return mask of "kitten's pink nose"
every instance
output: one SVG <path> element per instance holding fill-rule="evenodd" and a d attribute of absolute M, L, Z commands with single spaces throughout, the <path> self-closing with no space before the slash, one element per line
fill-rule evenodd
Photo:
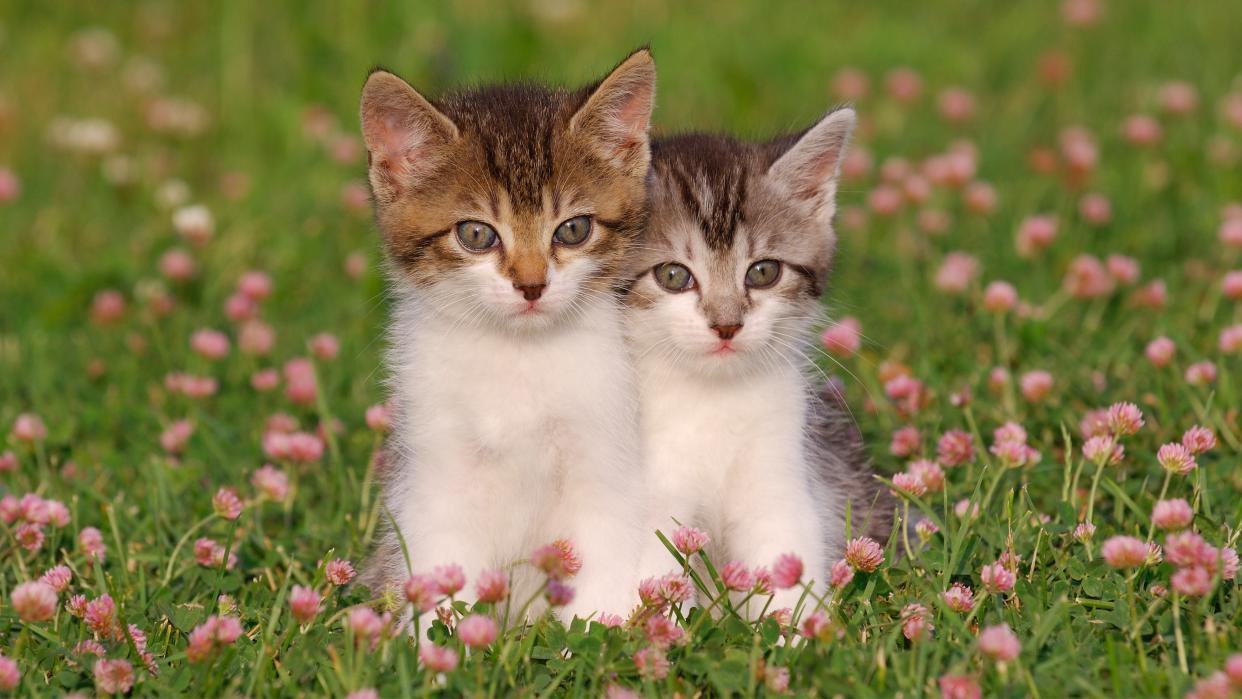
<path fill-rule="evenodd" d="M 538 300 L 541 296 L 547 285 L 542 283 L 538 284 L 522 284 L 514 283 L 515 289 L 522 293 L 525 300 L 530 301 Z"/>
<path fill-rule="evenodd" d="M 743 328 L 742 324 L 735 324 L 731 325 L 712 325 L 711 328 L 718 336 L 721 340 L 730 340 Z"/>

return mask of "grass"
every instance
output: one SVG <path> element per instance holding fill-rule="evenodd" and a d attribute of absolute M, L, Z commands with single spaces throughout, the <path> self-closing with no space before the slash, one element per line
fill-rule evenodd
<path fill-rule="evenodd" d="M 3 492 L 63 501 L 71 519 L 32 551 L 18 546 L 20 519 L 7 523 L 0 552 L 0 649 L 21 671 L 15 695 L 95 691 L 94 659 L 78 648 L 93 632 L 63 607 L 70 594 L 113 597 L 119 618 L 144 630 L 159 676 L 148 675 L 132 643 L 103 635 L 105 655 L 134 663 L 134 695 L 338 695 L 373 687 L 383 696 L 598 694 L 615 685 L 645 694 L 773 695 L 784 667 L 795 695 L 937 696 L 942 675 L 972 676 L 989 696 L 1167 696 L 1184 694 L 1242 647 L 1238 582 L 1215 576 L 1206 595 L 1154 594 L 1175 572 L 1170 562 L 1117 571 L 1100 558 L 1100 544 L 1115 534 L 1151 538 L 1150 513 L 1166 482 L 1155 452 L 1195 423 L 1212 427 L 1221 443 L 1166 489 L 1195 506 L 1195 527 L 1212 546 L 1236 546 L 1242 521 L 1238 357 L 1218 347 L 1222 330 L 1242 320 L 1242 305 L 1222 296 L 1222 275 L 1242 266 L 1242 251 L 1217 239 L 1225 205 L 1242 194 L 1242 131 L 1217 110 L 1218 100 L 1242 87 L 1233 18 L 1227 3 L 1112 2 L 1094 27 L 1068 27 L 1055 3 L 740 3 L 483 3 L 168 3 L 69 5 L 2 1 L 0 33 L 0 164 L 20 178 L 21 194 L 0 209 L 0 426 L 27 412 L 41 416 L 48 434 L 33 444 L 6 436 L 16 466 L 0 475 Z M 357 645 L 342 621 L 366 596 L 327 583 L 323 563 L 333 557 L 361 561 L 380 516 L 369 468 L 381 437 L 365 426 L 365 408 L 382 400 L 378 355 L 387 306 L 369 214 L 350 205 L 341 190 L 364 177 L 354 109 L 367 68 L 383 63 L 429 91 L 473 81 L 533 75 L 572 83 L 592 78 L 640 43 L 652 44 L 661 72 L 657 121 L 665 131 L 705 126 L 764 136 L 807 122 L 836 100 L 832 75 L 849 64 L 871 77 L 871 94 L 855 100 L 865 123 L 858 140 L 878 167 L 842 184 L 841 254 L 827 302 L 835 315 L 859 317 L 866 337 L 861 353 L 823 367 L 841 378 L 879 470 L 891 475 L 907 465 L 887 449 L 892 431 L 913 424 L 925 455 L 947 429 L 973 433 L 978 458 L 948 472 L 946 490 L 909 501 L 942 529 L 917 556 L 900 558 L 897 536 L 876 573 L 861 573 L 830 602 L 826 641 L 785 634 L 773 620 L 754 625 L 685 609 L 686 643 L 669 648 L 667 677 L 640 676 L 633 658 L 649 645 L 642 630 L 545 621 L 512 630 L 441 677 L 425 670 L 405 637 Z M 915 206 L 886 217 L 864 210 L 886 159 L 924 160 L 963 138 L 977 147 L 977 179 L 993 184 L 1000 202 L 990 215 L 969 213 L 955 189 L 936 186 L 926 207 L 949 215 L 945 233 L 923 233 Z M 292 484 L 285 502 L 260 501 L 248 479 L 263 462 L 264 421 L 282 411 L 308 430 L 339 422 L 319 460 L 279 462 Z M 1126 286 L 1087 300 L 1066 293 L 1062 281 L 1076 256 L 1131 255 L 1143 269 L 1137 287 L 1162 279 L 1168 303 L 1144 306 Z M 1139 404 L 1147 420 L 1115 467 L 1084 463 L 1079 422 L 1088 411 L 1123 400 Z M 244 355 L 223 306 L 246 269 L 265 270 L 276 284 L 259 312 L 277 335 L 270 356 Z M 313 362 L 318 397 L 306 405 L 249 387 L 252 373 L 308 354 L 307 340 L 323 331 L 340 339 L 339 356 Z M 1075 124 L 1091 131 L 1100 162 L 1084 179 L 1032 172 L 1030 150 L 1061 147 L 1061 130 Z M 10 600 L 15 587 L 60 563 L 74 572 L 53 619 L 23 623 Z M 116 129 L 116 145 L 103 156 L 54 143 L 65 118 L 102 117 Z M 180 187 L 215 216 L 213 240 L 194 248 L 175 233 L 169 201 Z M 1005 421 L 1021 423 L 1041 457 L 1034 465 L 1006 469 L 986 448 Z M 189 634 L 212 613 L 238 617 L 245 635 L 189 663 Z M 154 96 L 189 99 L 207 118 L 202 131 L 155 130 L 149 121 Z M 1014 233 L 1027 216 L 1056 215 L 1060 233 L 1048 249 L 1028 260 L 1015 253 Z M 976 630 L 1004 623 L 1022 643 L 1018 659 L 998 665 L 978 652 Z M 962 293 L 943 293 L 934 279 L 950 251 L 972 254 L 982 269 Z M 883 73 L 900 64 L 916 68 L 925 94 L 908 108 L 883 95 Z M 935 93 L 955 84 L 975 94 L 975 117 L 957 126 L 937 116 Z M 1013 282 L 1027 310 L 998 315 L 981 309 L 982 286 L 993 279 Z M 1019 557 L 1012 593 L 984 595 L 980 571 L 1008 551 Z M 1156 115 L 1164 137 L 1149 149 L 1128 145 L 1118 127 L 1133 112 Z M 1199 108 L 1182 118 L 1161 112 L 1159 86 L 1185 80 L 1199 92 Z M 885 396 L 885 380 L 904 371 L 921 380 L 926 398 L 912 413 Z M 287 600 L 296 584 L 327 592 L 321 613 L 305 626 L 292 621 Z M 189 336 L 200 327 L 227 331 L 234 350 L 220 362 L 190 352 Z M 198 272 L 183 283 L 160 279 L 159 258 L 173 248 L 190 250 Z M 216 395 L 194 400 L 166 388 L 173 371 L 216 378 Z M 936 630 L 928 641 L 903 637 L 902 608 L 923 603 Z M 91 322 L 92 300 L 105 289 L 119 290 L 128 308 L 114 323 Z M 1049 50 L 1068 59 L 1069 75 L 1057 88 L 1039 82 L 1037 64 Z M 213 514 L 212 494 L 230 486 L 248 502 L 235 522 Z M 1077 209 L 1084 191 L 1109 197 L 1111 221 L 1092 225 Z M 196 563 L 197 538 L 209 537 L 238 559 L 234 569 L 215 563 Z M 1047 397 L 1027 401 L 1015 384 L 1032 369 L 1053 375 Z M 939 595 L 957 581 L 975 589 L 972 613 L 953 613 Z M 1157 369 L 1142 353 L 1161 334 L 1177 343 L 1172 365 Z M 178 455 L 161 448 L 162 433 L 183 418 L 195 428 Z M 92 565 L 77 535 L 86 526 L 100 530 L 107 558 Z M 1183 372 L 1195 361 L 1214 362 L 1216 382 L 1190 386 Z M 1097 531 L 1085 546 L 1071 535 L 1088 512 Z M 982 508 L 975 519 L 954 515 L 954 503 L 969 497 Z M 148 301 L 166 291 L 175 310 L 157 318 Z M 996 392 L 988 388 L 989 372 L 1000 365 L 1013 377 Z M 308 136 L 308 113 L 319 114 L 328 136 Z M 142 92 L 134 87 L 152 67 L 162 79 Z M 436 640 L 460 646 L 440 627 Z"/>

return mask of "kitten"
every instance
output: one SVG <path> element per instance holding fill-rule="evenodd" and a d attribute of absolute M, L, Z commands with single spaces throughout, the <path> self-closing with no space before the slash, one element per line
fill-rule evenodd
<path fill-rule="evenodd" d="M 846 503 L 851 503 L 854 532 L 889 521 L 883 510 L 888 506 L 841 420 L 840 403 L 817 394 L 810 377 L 814 367 L 807 355 L 835 245 L 832 223 L 838 169 L 856 118 L 852 109 L 838 109 L 801 134 L 757 145 L 722 136 L 684 135 L 655 141 L 653 150 L 650 222 L 630 272 L 636 279 L 627 298 L 628 333 L 639 374 L 645 469 L 653 494 L 651 527 L 668 531 L 676 521 L 706 529 L 713 535 L 717 564 L 736 559 L 750 566 L 768 566 L 783 552 L 801 556 L 808 577 L 824 582 L 830 562 L 844 553 Z M 643 567 L 646 575 L 665 573 L 671 560 L 659 545 L 647 547 Z M 802 590 L 779 591 L 770 609 L 794 608 Z"/>
<path fill-rule="evenodd" d="M 371 589 L 391 588 L 444 563 L 458 562 L 469 576 L 524 560 L 537 547 L 563 537 L 574 543 L 582 564 L 566 614 L 627 613 L 636 601 L 636 572 L 644 504 L 639 483 L 636 382 L 624 343 L 618 272 L 646 222 L 646 182 L 650 158 L 648 131 L 654 97 L 655 67 L 646 49 L 635 52 L 596 85 L 573 91 L 530 85 L 502 85 L 449 93 L 432 103 L 391 72 L 372 72 L 362 93 L 361 114 L 377 221 L 389 261 L 396 304 L 388 361 L 397 412 L 382 496 L 397 528 L 380 545 L 363 579 Z M 542 580 L 525 566 L 513 566 L 512 599 L 525 600 Z M 408 548 L 409 569 L 399 543 Z"/>

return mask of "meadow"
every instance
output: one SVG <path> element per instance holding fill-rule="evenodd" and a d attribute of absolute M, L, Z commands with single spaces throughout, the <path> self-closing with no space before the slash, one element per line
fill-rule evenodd
<path fill-rule="evenodd" d="M 0 0 L 0 626 L 0 691 L 19 696 L 714 696 L 971 697 L 1242 696 L 1242 615 L 1236 550 L 1242 527 L 1242 275 L 1242 61 L 1231 3 L 1134 1 L 862 3 L 659 2 L 247 3 L 51 3 Z M 670 575 L 644 586 L 644 607 L 629 618 L 564 625 L 549 616 L 526 628 L 503 619 L 504 575 L 464 579 L 450 561 L 382 599 L 349 584 L 384 516 L 374 481 L 388 420 L 380 359 L 389 300 L 367 190 L 356 103 L 368 69 L 382 64 L 430 94 L 455 85 L 523 77 L 575 83 L 594 78 L 639 44 L 651 44 L 660 73 L 656 132 L 717 128 L 761 138 L 809 123 L 835 103 L 852 102 L 862 118 L 840 191 L 840 249 L 825 303 L 832 320 L 814 351 L 825 378 L 841 386 L 878 470 L 924 524 L 883 541 L 858 540 L 831 571 L 776 569 L 687 575 L 701 533 L 668 529 Z M 710 615 L 684 601 L 690 590 L 765 590 L 830 579 L 831 595 L 749 625 L 722 602 Z M 559 595 L 572 586 L 572 552 L 554 547 L 531 552 Z M 426 641 L 399 627 L 408 603 L 444 609 Z M 487 593 L 473 610 L 452 599 L 465 585 Z"/>

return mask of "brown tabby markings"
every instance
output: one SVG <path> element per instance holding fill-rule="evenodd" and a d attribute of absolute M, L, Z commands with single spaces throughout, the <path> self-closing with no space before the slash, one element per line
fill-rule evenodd
<path fill-rule="evenodd" d="M 433 104 L 460 129 L 459 141 L 445 146 L 447 153 L 436 161 L 427 175 L 416 180 L 406 195 L 377 207 L 377 218 L 391 256 L 415 284 L 430 283 L 445 272 L 469 264 L 471 254 L 452 241 L 453 228 L 459 221 L 475 219 L 507 224 L 514 233 L 515 243 L 500 250 L 499 268 L 518 285 L 545 282 L 548 257 L 585 255 L 594 258 L 601 270 L 592 286 L 604 291 L 616 277 L 625 252 L 642 229 L 645 216 L 643 180 L 620 173 L 592 153 L 575 135 L 567 132 L 569 120 L 595 87 L 573 91 L 530 85 L 504 85 L 450 93 Z M 550 246 L 551 234 L 559 222 L 578 214 L 593 214 L 596 229 L 585 245 L 573 249 Z"/>

